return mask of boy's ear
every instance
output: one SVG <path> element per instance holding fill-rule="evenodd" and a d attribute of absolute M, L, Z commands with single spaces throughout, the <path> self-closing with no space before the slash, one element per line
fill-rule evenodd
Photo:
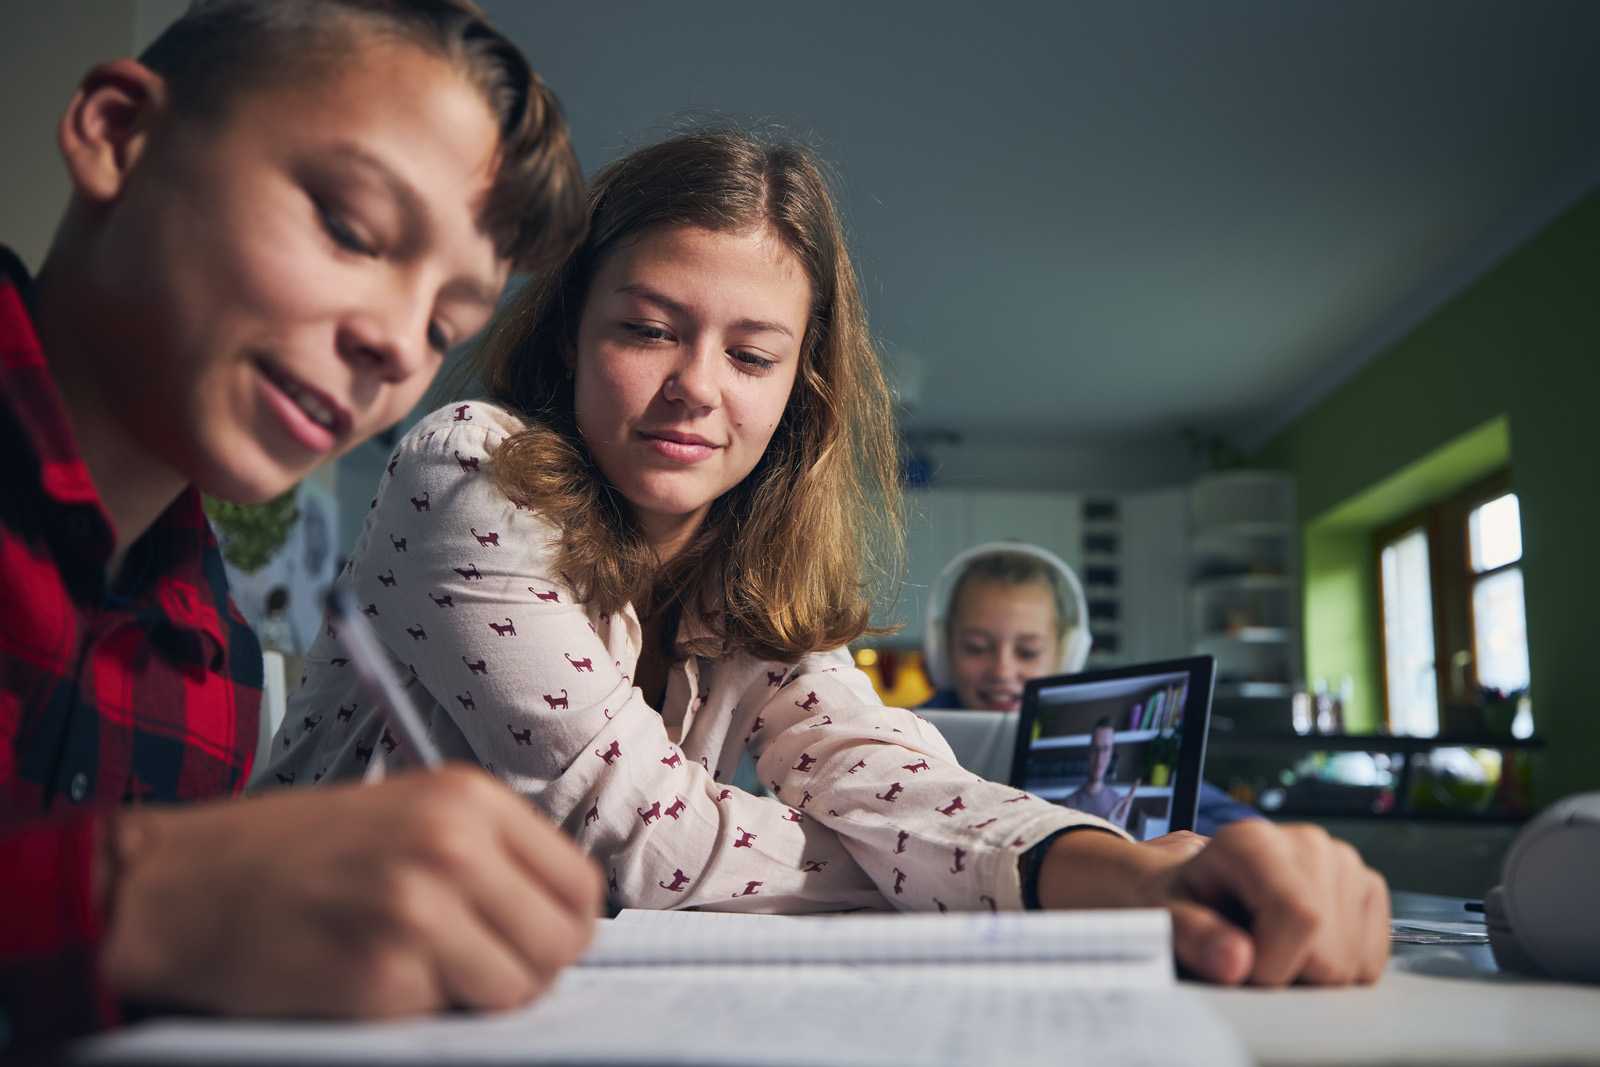
<path fill-rule="evenodd" d="M 94 66 L 81 82 L 58 126 L 58 142 L 77 196 L 93 202 L 106 202 L 118 197 L 135 162 L 146 148 L 157 117 L 168 107 L 165 79 L 147 67 L 129 58 Z"/>

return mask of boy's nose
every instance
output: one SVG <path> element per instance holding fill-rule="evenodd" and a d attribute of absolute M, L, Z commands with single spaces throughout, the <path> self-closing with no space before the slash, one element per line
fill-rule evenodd
<path fill-rule="evenodd" d="M 340 355 L 358 369 L 373 368 L 381 379 L 391 384 L 403 383 L 424 368 L 428 348 L 426 320 L 411 310 L 397 310 L 389 313 L 367 313 L 348 316 L 340 325 L 338 340 Z"/>

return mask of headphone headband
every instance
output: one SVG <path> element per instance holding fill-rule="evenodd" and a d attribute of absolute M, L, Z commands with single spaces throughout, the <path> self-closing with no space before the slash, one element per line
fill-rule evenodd
<path fill-rule="evenodd" d="M 994 541 L 981 544 L 960 552 L 948 562 L 930 588 L 925 617 L 924 655 L 927 672 L 937 688 L 946 688 L 952 684 L 945 630 L 956 585 L 971 563 L 984 556 L 1006 554 L 1030 556 L 1046 564 L 1061 578 L 1077 614 L 1076 621 L 1063 636 L 1061 661 L 1054 673 L 1074 673 L 1083 669 L 1092 644 L 1092 638 L 1089 632 L 1087 602 L 1080 580 L 1070 567 L 1055 554 L 1041 547 L 1021 541 Z"/>

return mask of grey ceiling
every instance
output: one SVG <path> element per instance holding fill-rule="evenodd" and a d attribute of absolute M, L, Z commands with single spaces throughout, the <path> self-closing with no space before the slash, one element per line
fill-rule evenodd
<path fill-rule="evenodd" d="M 835 164 L 876 331 L 891 356 L 921 362 L 925 378 L 908 426 L 954 428 L 973 440 L 1148 442 L 1192 423 L 1257 441 L 1582 192 L 1600 175 L 1600 2 L 1180 2 L 1024 4 L 756 2 L 488 2 L 563 99 L 586 170 L 668 131 L 686 115 L 774 121 L 812 142 Z"/>

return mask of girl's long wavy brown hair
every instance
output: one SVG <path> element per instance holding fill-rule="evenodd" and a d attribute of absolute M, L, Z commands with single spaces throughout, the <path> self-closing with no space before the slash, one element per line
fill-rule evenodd
<path fill-rule="evenodd" d="M 693 653 L 743 652 L 785 662 L 847 643 L 868 632 L 873 593 L 891 589 L 899 574 L 904 538 L 893 405 L 872 341 L 843 229 L 820 164 L 803 146 L 727 129 L 683 134 L 631 154 L 601 170 L 591 185 L 587 236 L 557 270 L 526 285 L 496 322 L 479 351 L 480 370 L 491 397 L 521 413 L 530 427 L 506 440 L 493 456 L 491 474 L 509 498 L 538 510 L 562 532 L 556 565 L 578 595 L 609 613 L 632 601 L 645 619 L 664 613 L 668 643 L 686 607 L 704 612 L 716 636 Z M 588 287 L 608 255 L 622 244 L 660 226 L 691 226 L 729 234 L 769 227 L 797 257 L 810 279 L 813 301 L 793 392 L 765 454 L 748 477 L 715 502 L 693 543 L 665 566 L 645 541 L 624 498 L 602 476 L 576 429 L 573 385 L 562 354 L 574 350 Z"/>

